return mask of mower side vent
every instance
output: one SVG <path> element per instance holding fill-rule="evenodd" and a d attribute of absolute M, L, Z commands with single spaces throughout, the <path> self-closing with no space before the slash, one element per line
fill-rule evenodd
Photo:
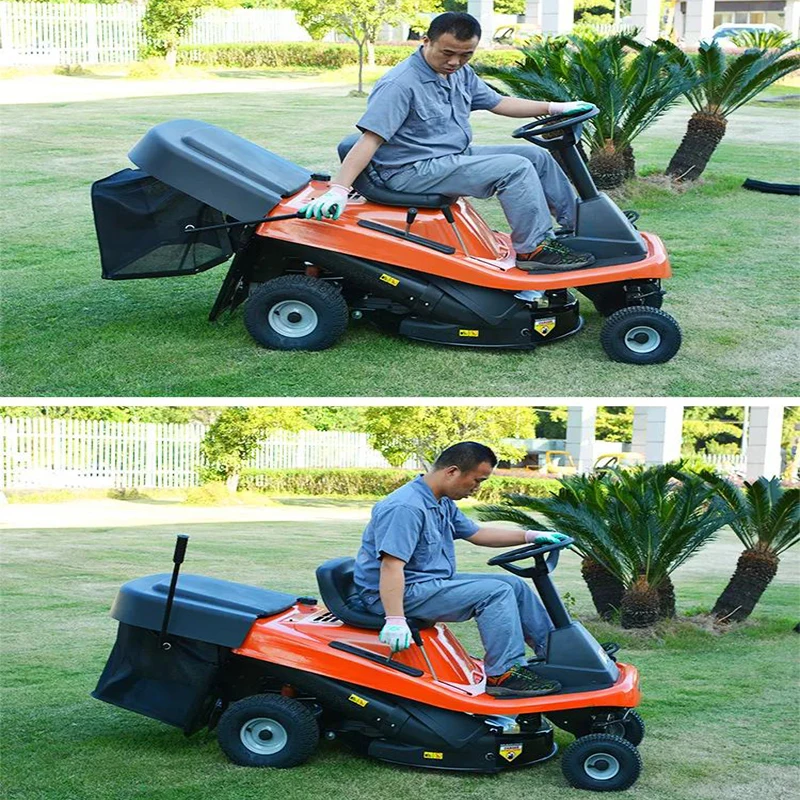
<path fill-rule="evenodd" d="M 340 621 L 338 617 L 333 614 L 329 612 L 324 613 L 316 616 L 312 619 L 312 623 L 327 624 L 335 623 Z"/>

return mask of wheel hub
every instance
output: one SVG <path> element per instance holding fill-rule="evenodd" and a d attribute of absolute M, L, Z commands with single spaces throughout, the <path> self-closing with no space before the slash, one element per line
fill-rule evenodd
<path fill-rule="evenodd" d="M 278 753 L 287 745 L 288 735 L 285 728 L 280 723 L 273 719 L 260 717 L 249 720 L 243 724 L 240 730 L 240 738 L 244 746 L 253 753 L 261 755 L 270 755 Z"/>
<path fill-rule="evenodd" d="M 612 755 L 605 753 L 595 753 L 587 758 L 584 762 L 584 769 L 587 775 L 592 778 L 599 781 L 611 780 L 620 772 L 620 766 L 619 761 Z"/>
<path fill-rule="evenodd" d="M 632 328 L 625 334 L 625 344 L 631 351 L 642 354 L 650 353 L 657 349 L 661 343 L 661 334 L 655 329 L 648 326 L 641 325 Z"/>
<path fill-rule="evenodd" d="M 269 324 L 280 335 L 290 338 L 300 338 L 310 334 L 318 327 L 318 317 L 316 312 L 309 304 L 296 300 L 283 300 L 272 306 L 268 313 Z"/>

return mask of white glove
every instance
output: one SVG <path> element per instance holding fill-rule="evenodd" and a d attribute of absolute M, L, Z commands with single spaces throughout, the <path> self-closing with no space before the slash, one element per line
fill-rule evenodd
<path fill-rule="evenodd" d="M 593 104 L 583 101 L 573 101 L 569 102 L 549 102 L 548 115 L 573 114 L 577 114 L 592 110 Z"/>
<path fill-rule="evenodd" d="M 299 209 L 299 213 L 307 219 L 314 218 L 320 220 L 325 217 L 327 217 L 337 220 L 346 207 L 348 199 L 349 192 L 348 188 L 338 184 L 331 184 L 328 192 L 311 201 Z"/>
<path fill-rule="evenodd" d="M 404 616 L 386 616 L 386 622 L 379 635 L 379 641 L 390 646 L 391 653 L 398 652 L 407 649 L 411 644 L 412 639 L 410 629 Z"/>

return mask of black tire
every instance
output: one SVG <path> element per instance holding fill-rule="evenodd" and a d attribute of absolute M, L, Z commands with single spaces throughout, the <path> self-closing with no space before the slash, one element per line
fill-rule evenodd
<path fill-rule="evenodd" d="M 267 348 L 281 350 L 323 350 L 334 344 L 344 332 L 348 319 L 348 307 L 338 288 L 331 283 L 304 275 L 284 275 L 265 282 L 249 297 L 245 308 L 244 319 L 247 330 L 256 341 Z"/>
<path fill-rule="evenodd" d="M 220 747 L 230 760 L 242 766 L 284 768 L 294 767 L 306 761 L 316 749 L 319 739 L 319 729 L 313 713 L 297 700 L 279 695 L 254 695 L 231 704 L 222 714 L 217 725 L 217 735 Z"/>
<path fill-rule="evenodd" d="M 641 758 L 635 746 L 625 739 L 605 734 L 594 734 L 577 739 L 565 749 L 562 758 L 562 770 L 565 778 L 570 785 L 576 788 L 597 791 L 621 791 L 627 789 L 635 783 L 640 774 L 642 766 Z"/>
<path fill-rule="evenodd" d="M 580 292 L 590 299 L 599 314 L 606 317 L 610 316 L 620 309 L 628 307 L 642 307 L 642 304 L 632 305 L 628 300 L 628 293 L 623 282 L 597 285 L 577 288 Z M 661 308 L 663 303 L 663 295 L 657 284 L 644 282 L 641 286 L 646 287 L 640 290 L 644 297 L 644 306 L 655 308 Z"/>
<path fill-rule="evenodd" d="M 682 338 L 681 330 L 676 320 L 664 311 L 646 306 L 621 308 L 605 320 L 601 332 L 600 341 L 611 360 L 635 364 L 650 364 L 668 362 L 680 349 Z"/>
<path fill-rule="evenodd" d="M 625 739 L 632 744 L 637 747 L 642 741 L 645 735 L 646 728 L 643 718 L 635 711 L 630 711 L 627 715 L 624 720 L 614 721 L 607 725 L 604 731 L 607 735 L 618 736 Z"/>

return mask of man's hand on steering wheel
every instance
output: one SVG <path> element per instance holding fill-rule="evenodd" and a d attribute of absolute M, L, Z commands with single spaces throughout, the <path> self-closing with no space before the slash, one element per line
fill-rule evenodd
<path fill-rule="evenodd" d="M 593 108 L 593 104 L 583 101 L 572 101 L 568 102 L 549 102 L 548 113 L 550 116 L 566 114 L 572 115 L 587 112 Z"/>
<path fill-rule="evenodd" d="M 530 530 L 525 530 L 525 540 L 526 544 L 545 545 L 556 544 L 571 538 L 558 532 Z"/>

